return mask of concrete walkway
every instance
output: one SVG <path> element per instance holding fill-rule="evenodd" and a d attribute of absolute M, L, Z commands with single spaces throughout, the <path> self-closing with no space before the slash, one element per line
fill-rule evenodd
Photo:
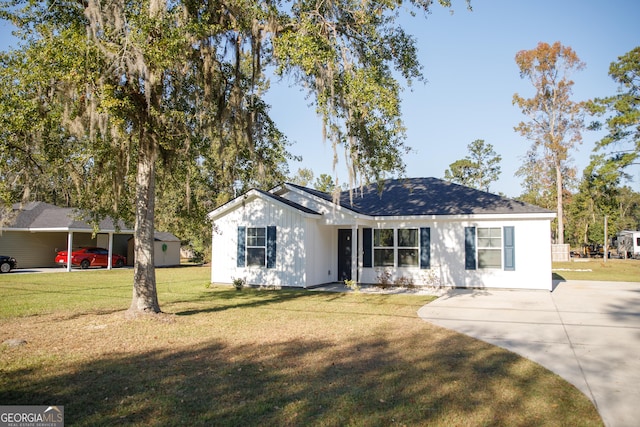
<path fill-rule="evenodd" d="M 640 283 L 568 281 L 557 283 L 553 292 L 514 290 L 472 290 L 454 289 L 419 310 L 418 315 L 424 320 L 465 334 L 507 349 L 538 363 L 559 375 L 574 385 L 593 401 L 607 427 L 635 427 L 640 425 Z"/>

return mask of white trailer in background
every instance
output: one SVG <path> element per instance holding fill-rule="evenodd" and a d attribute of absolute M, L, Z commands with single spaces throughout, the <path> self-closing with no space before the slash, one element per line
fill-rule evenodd
<path fill-rule="evenodd" d="M 640 231 L 634 231 L 627 230 L 617 233 L 617 251 L 620 256 L 624 258 L 640 258 Z"/>

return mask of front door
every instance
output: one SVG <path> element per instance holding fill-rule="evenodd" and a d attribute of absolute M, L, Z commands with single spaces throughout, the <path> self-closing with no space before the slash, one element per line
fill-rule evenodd
<path fill-rule="evenodd" d="M 352 229 L 338 229 L 338 281 L 352 280 L 351 270 L 352 271 Z"/>

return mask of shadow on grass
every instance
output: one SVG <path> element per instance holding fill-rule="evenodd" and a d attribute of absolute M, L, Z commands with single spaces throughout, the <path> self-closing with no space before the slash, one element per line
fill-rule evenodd
<path fill-rule="evenodd" d="M 315 299 L 322 302 L 335 302 L 341 300 L 347 300 L 352 304 L 357 304 L 357 301 L 352 294 L 332 292 L 322 292 L 316 291 L 312 292 L 302 289 L 281 289 L 275 290 L 247 289 L 240 291 L 232 289 L 219 289 L 203 292 L 197 295 L 191 295 L 186 299 L 176 300 L 163 304 L 163 308 L 178 316 L 189 316 L 201 314 L 220 312 L 233 309 L 265 308 L 274 305 L 282 304 L 296 300 L 306 301 Z M 356 296 L 369 307 L 374 302 L 385 304 L 392 299 L 394 305 L 403 305 L 395 299 L 393 295 L 370 295 L 360 294 Z M 178 306 L 183 303 L 193 305 L 203 304 L 203 308 L 193 308 L 186 310 L 174 310 L 174 306 Z M 304 311 L 309 311 L 309 306 L 305 305 Z M 425 304 L 432 298 L 426 297 Z"/>
<path fill-rule="evenodd" d="M 180 302 L 192 303 L 203 302 L 208 303 L 206 308 L 181 311 L 174 313 L 180 316 L 186 316 L 207 313 L 212 313 L 239 308 L 249 308 L 263 306 L 276 303 L 281 303 L 303 297 L 307 297 L 310 295 L 303 290 L 279 290 L 275 291 L 248 289 L 242 291 L 238 291 L 234 289 L 216 289 L 213 291 L 200 293 L 197 297 L 191 297 L 188 299 Z M 210 302 L 220 302 L 211 307 Z"/>
<path fill-rule="evenodd" d="M 562 380 L 510 353 L 456 334 L 444 333 L 429 337 L 422 333 L 399 334 L 395 331 L 389 331 L 347 343 L 299 338 L 288 342 L 231 345 L 215 340 L 184 348 L 170 348 L 133 354 L 113 354 L 78 365 L 64 365 L 58 372 L 37 368 L 2 372 L 0 400 L 4 405 L 24 404 L 65 405 L 66 425 L 85 426 L 114 425 L 218 425 L 222 426 L 281 425 L 481 425 L 600 425 L 594 410 L 585 409 L 590 403 L 575 390 L 561 385 Z"/>

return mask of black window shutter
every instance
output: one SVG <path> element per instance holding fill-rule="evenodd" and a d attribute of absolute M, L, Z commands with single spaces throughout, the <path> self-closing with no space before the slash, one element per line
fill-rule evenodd
<path fill-rule="evenodd" d="M 275 268 L 276 264 L 276 226 L 267 226 L 267 246 L 266 250 L 267 254 L 267 268 Z"/>
<path fill-rule="evenodd" d="M 514 226 L 505 226 L 503 230 L 504 238 L 504 270 L 513 271 L 515 270 L 515 253 L 514 230 Z"/>
<path fill-rule="evenodd" d="M 424 227 L 420 229 L 420 269 L 430 269 L 430 227 Z"/>
<path fill-rule="evenodd" d="M 476 231 L 475 227 L 465 227 L 465 270 L 476 270 Z"/>
<path fill-rule="evenodd" d="M 372 228 L 363 228 L 363 268 L 370 268 L 373 266 L 372 259 Z"/>
<path fill-rule="evenodd" d="M 237 267 L 245 267 L 245 259 L 246 237 L 246 227 L 242 226 L 239 226 L 238 229 L 237 255 Z"/>

